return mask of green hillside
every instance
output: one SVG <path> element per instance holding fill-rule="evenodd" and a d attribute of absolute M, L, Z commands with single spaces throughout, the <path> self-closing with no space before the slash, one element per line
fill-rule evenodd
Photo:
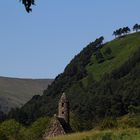
<path fill-rule="evenodd" d="M 79 130 L 84 130 L 92 128 L 99 121 L 108 116 L 118 117 L 126 114 L 129 112 L 129 108 L 132 104 L 135 108 L 136 107 L 140 106 L 140 73 L 139 75 L 140 69 L 140 33 L 133 33 L 116 39 L 107 43 L 103 44 L 103 36 L 90 43 L 77 55 L 73 59 L 67 66 L 62 74 L 58 75 L 48 89 L 44 91 L 43 96 L 35 98 L 31 100 L 20 109 L 10 112 L 9 117 L 14 118 L 20 122 L 25 124 L 29 124 L 38 118 L 42 116 L 53 116 L 57 111 L 57 104 L 62 92 L 66 93 L 70 102 L 71 112 L 77 116 L 77 118 L 80 118 L 80 126 Z"/>
<path fill-rule="evenodd" d="M 4 77 L 0 77 L 0 110 L 1 110 L 6 113 L 9 112 L 9 111 L 11 108 L 20 107 L 32 98 L 32 96 L 37 95 L 37 94 L 42 95 L 43 90 L 47 88 L 48 84 L 51 84 L 52 80 L 50 79 L 44 79 L 40 80 L 26 79 L 10 78 Z"/>
<path fill-rule="evenodd" d="M 102 76 L 106 73 L 110 73 L 114 70 L 118 68 L 122 65 L 131 57 L 132 57 L 135 52 L 138 51 L 139 47 L 140 47 L 139 42 L 140 44 L 140 33 L 133 33 L 135 34 L 131 34 L 125 37 L 120 39 L 116 39 L 108 43 L 102 48 L 101 47 L 101 51 L 105 60 L 103 63 L 99 64 L 96 59 L 94 53 L 92 56 L 90 63 L 91 64 L 87 66 L 88 73 L 92 73 L 94 77 L 96 80 L 100 80 Z M 108 59 L 108 55 L 107 57 L 104 53 L 107 49 L 108 48 L 110 48 L 112 52 L 111 51 L 112 58 L 110 59 Z"/>

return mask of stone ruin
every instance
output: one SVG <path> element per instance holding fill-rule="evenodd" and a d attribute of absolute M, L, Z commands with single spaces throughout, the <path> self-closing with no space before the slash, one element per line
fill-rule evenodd
<path fill-rule="evenodd" d="M 43 138 L 44 140 L 48 140 L 48 138 L 57 136 L 62 135 L 66 135 L 64 134 L 71 133 L 72 131 L 72 130 L 69 123 L 69 102 L 66 97 L 66 95 L 67 94 L 63 93 L 60 99 L 58 107 L 58 116 L 55 115 L 54 118 L 50 124 L 51 124 L 49 128 L 48 127 L 48 131 L 44 134 Z"/>

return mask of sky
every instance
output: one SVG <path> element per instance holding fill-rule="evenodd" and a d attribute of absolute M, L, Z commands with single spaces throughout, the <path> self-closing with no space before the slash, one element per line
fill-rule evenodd
<path fill-rule="evenodd" d="M 74 56 L 80 52 L 88 43 L 93 41 L 100 36 L 104 36 L 106 41 L 113 39 L 112 32 L 116 29 L 126 26 L 132 27 L 136 23 L 140 23 L 140 17 L 139 10 L 140 0 L 36 0 L 36 6 L 33 6 L 33 12 L 29 14 L 26 13 L 24 8 L 22 4 L 17 0 L 5 0 L 0 2 L 0 76 L 12 77 L 25 78 L 55 78 L 58 74 L 63 72 L 66 66 Z"/>

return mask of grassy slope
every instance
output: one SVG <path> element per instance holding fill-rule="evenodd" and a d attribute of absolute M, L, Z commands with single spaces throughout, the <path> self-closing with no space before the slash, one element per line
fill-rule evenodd
<path fill-rule="evenodd" d="M 140 140 L 140 129 L 132 128 L 128 128 L 126 129 L 122 129 L 106 130 L 102 131 L 96 130 L 88 131 L 90 132 L 77 133 L 69 135 L 63 136 L 52 138 L 49 140 Z"/>
<path fill-rule="evenodd" d="M 37 94 L 42 95 L 44 89 L 46 89 L 47 85 L 51 83 L 53 81 L 50 79 L 51 80 L 47 79 L 38 80 L 28 79 L 22 79 L 12 78 L 0 77 L 0 105 L 2 110 L 6 112 L 9 111 L 10 108 L 15 107 L 19 107 L 24 104 L 29 100 L 35 95 Z"/>
<path fill-rule="evenodd" d="M 117 128 L 110 129 L 106 129 L 102 130 L 98 128 L 100 128 L 100 126 L 96 126 L 98 127 L 90 131 L 78 133 L 70 134 L 71 135 L 59 136 L 54 138 L 50 138 L 50 140 L 140 140 L 140 116 L 139 114 L 137 115 L 126 115 L 122 117 L 117 119 L 118 124 Z"/>
<path fill-rule="evenodd" d="M 132 56 L 137 50 L 139 46 L 140 48 L 140 33 L 133 33 L 135 34 L 131 34 L 125 37 L 120 39 L 116 39 L 106 44 L 101 50 L 101 52 L 105 52 L 104 51 L 107 47 L 111 48 L 112 52 L 114 58 L 110 60 L 107 60 L 100 64 L 96 62 L 95 57 L 95 55 L 93 55 L 90 63 L 91 64 L 93 65 L 88 65 L 87 68 L 88 72 L 93 74 L 95 80 L 100 80 L 102 76 L 106 73 L 110 73 L 113 70 L 120 67 L 124 62 L 128 60 L 128 58 Z"/>

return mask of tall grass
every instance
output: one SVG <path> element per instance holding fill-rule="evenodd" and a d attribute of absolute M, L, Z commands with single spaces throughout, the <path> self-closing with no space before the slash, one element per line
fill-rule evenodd
<path fill-rule="evenodd" d="M 78 133 L 62 136 L 57 137 L 48 139 L 51 140 L 140 140 L 140 129 L 134 128 L 130 128 L 126 129 L 120 129 L 106 130 L 102 131 L 93 129 L 93 130 L 88 132 Z"/>
<path fill-rule="evenodd" d="M 140 114 L 131 115 L 129 114 L 127 115 L 126 115 L 117 119 L 117 120 L 110 119 L 108 118 L 103 121 L 94 129 L 90 131 L 78 133 L 71 134 L 63 136 L 53 137 L 55 138 L 51 138 L 48 140 L 140 140 Z"/>

